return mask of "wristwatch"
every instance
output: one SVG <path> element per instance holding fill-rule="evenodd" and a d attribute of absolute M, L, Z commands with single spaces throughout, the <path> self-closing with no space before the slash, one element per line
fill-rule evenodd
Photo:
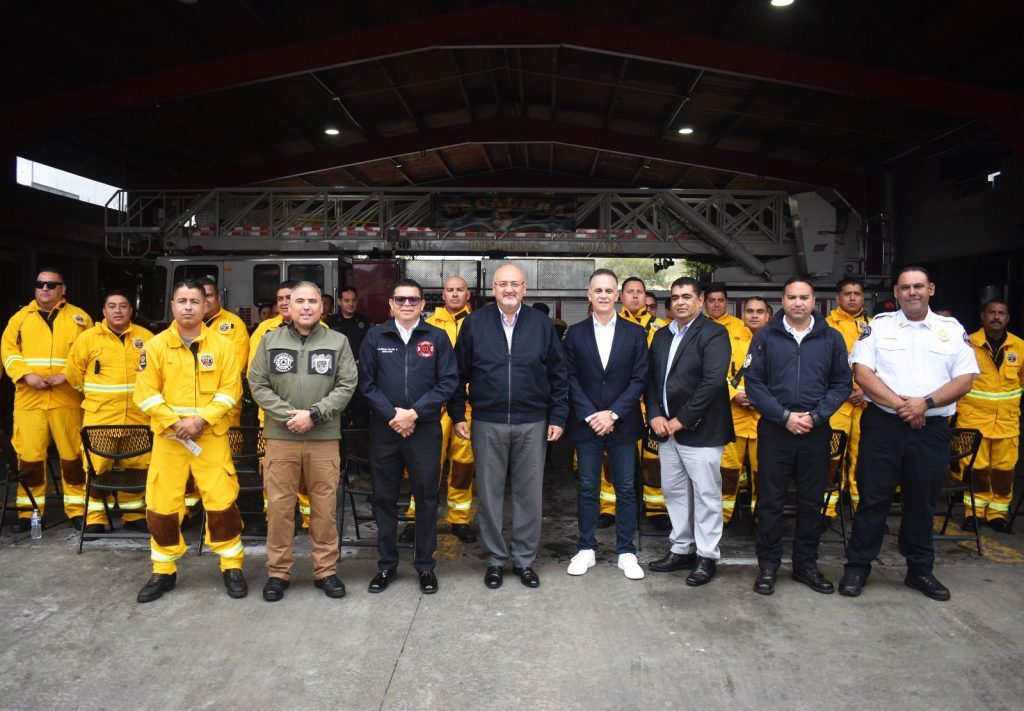
<path fill-rule="evenodd" d="M 610 413 L 610 417 L 613 422 L 618 422 L 616 421 L 620 418 L 619 417 L 615 412 L 609 411 Z"/>
<path fill-rule="evenodd" d="M 927 395 L 924 399 L 927 407 L 927 409 L 932 409 L 936 407 L 935 401 L 931 395 Z"/>
<path fill-rule="evenodd" d="M 321 420 L 321 416 L 319 412 L 315 407 L 311 407 L 309 411 L 309 415 L 310 419 L 314 425 L 318 424 Z"/>

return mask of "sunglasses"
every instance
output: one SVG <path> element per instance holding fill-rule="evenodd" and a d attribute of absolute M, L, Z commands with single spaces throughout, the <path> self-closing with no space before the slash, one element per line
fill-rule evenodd
<path fill-rule="evenodd" d="M 417 305 L 421 302 L 422 298 L 418 296 L 394 296 L 392 298 L 395 303 L 399 305 L 409 305 L 413 306 Z"/>
<path fill-rule="evenodd" d="M 62 286 L 65 284 L 63 282 L 53 281 L 35 281 L 35 288 L 40 290 L 45 289 L 55 290 L 58 286 Z"/>

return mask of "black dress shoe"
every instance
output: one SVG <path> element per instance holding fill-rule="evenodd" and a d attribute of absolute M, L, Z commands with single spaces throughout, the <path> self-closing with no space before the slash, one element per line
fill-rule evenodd
<path fill-rule="evenodd" d="M 827 594 L 832 594 L 834 591 L 834 585 L 828 580 L 825 577 L 816 566 L 812 567 L 794 568 L 791 576 L 793 580 L 803 583 L 816 592 Z"/>
<path fill-rule="evenodd" d="M 384 591 L 397 576 L 397 569 L 392 568 L 390 569 L 379 570 L 369 583 L 368 590 L 371 593 L 379 593 Z"/>
<path fill-rule="evenodd" d="M 137 602 L 141 603 L 145 603 L 156 600 L 163 595 L 163 593 L 174 589 L 176 582 L 176 573 L 168 574 L 160 574 L 154 573 L 148 582 L 142 587 L 137 596 Z"/>
<path fill-rule="evenodd" d="M 977 531 L 979 527 L 979 520 L 972 516 L 966 516 L 960 526 L 961 530 L 973 532 Z"/>
<path fill-rule="evenodd" d="M 491 589 L 495 589 L 500 588 L 503 582 L 503 566 L 492 565 L 487 568 L 484 578 L 485 585 Z"/>
<path fill-rule="evenodd" d="M 264 600 L 270 602 L 280 601 L 284 596 L 284 592 L 290 585 L 289 581 L 281 578 L 273 577 L 269 577 L 262 590 L 262 595 Z"/>
<path fill-rule="evenodd" d="M 867 580 L 867 576 L 860 573 L 846 571 L 839 583 L 839 591 L 840 595 L 852 597 L 856 597 L 860 595 Z"/>
<path fill-rule="evenodd" d="M 753 585 L 754 592 L 763 595 L 770 595 L 774 593 L 775 584 L 777 573 L 776 569 L 765 568 L 761 567 Z"/>
<path fill-rule="evenodd" d="M 717 565 L 714 559 L 707 558 L 698 556 L 698 561 L 697 566 L 687 577 L 685 581 L 688 586 L 699 586 L 709 583 L 715 575 Z"/>
<path fill-rule="evenodd" d="M 439 588 L 437 578 L 435 574 L 431 569 L 427 571 L 421 571 L 419 574 L 419 583 L 422 594 L 433 594 L 437 592 Z"/>
<path fill-rule="evenodd" d="M 333 598 L 341 598 L 345 596 L 346 592 L 345 586 L 337 575 L 330 575 L 323 578 L 317 579 L 314 582 L 315 587 L 323 590 L 326 596 Z"/>
<path fill-rule="evenodd" d="M 223 578 L 227 594 L 234 599 L 245 598 L 249 590 L 241 568 L 233 568 L 228 570 L 223 571 Z"/>
<path fill-rule="evenodd" d="M 680 554 L 669 551 L 663 558 L 653 561 L 648 564 L 648 568 L 653 572 L 670 572 L 680 570 L 693 570 L 697 564 L 697 557 L 696 553 L 684 554 Z"/>
<path fill-rule="evenodd" d="M 73 516 L 69 519 L 75 531 L 81 531 L 83 524 L 83 516 Z"/>
<path fill-rule="evenodd" d="M 1001 518 L 997 518 L 989 521 L 988 522 L 989 527 L 996 532 L 1005 533 L 1009 532 L 1009 525 L 1007 519 Z"/>
<path fill-rule="evenodd" d="M 936 579 L 933 574 L 908 574 L 905 580 L 905 584 L 910 587 L 918 590 L 931 599 L 939 601 L 948 601 L 951 596 L 949 590 Z"/>
<path fill-rule="evenodd" d="M 145 519 L 136 519 L 138 520 L 126 521 L 122 524 L 125 531 L 129 531 L 141 533 L 149 533 L 148 526 Z"/>
<path fill-rule="evenodd" d="M 406 544 L 414 543 L 415 539 L 415 523 L 408 523 L 400 533 L 397 538 L 398 542 Z"/>
<path fill-rule="evenodd" d="M 520 577 L 520 579 L 523 585 L 531 588 L 535 588 L 539 587 L 540 583 L 539 577 L 535 571 L 530 567 L 517 567 L 513 567 L 513 572 Z"/>
<path fill-rule="evenodd" d="M 473 543 L 477 541 L 477 537 L 475 533 L 468 524 L 451 524 L 451 533 L 456 536 L 462 543 Z"/>
<path fill-rule="evenodd" d="M 615 523 L 615 515 L 611 514 L 603 513 L 598 516 L 597 528 L 602 529 L 612 527 Z"/>
<path fill-rule="evenodd" d="M 649 520 L 657 530 L 666 532 L 671 531 L 672 527 L 671 521 L 669 515 L 657 515 L 649 517 Z"/>

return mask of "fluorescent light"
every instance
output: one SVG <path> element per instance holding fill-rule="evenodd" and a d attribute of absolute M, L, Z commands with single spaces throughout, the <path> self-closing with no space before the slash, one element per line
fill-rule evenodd
<path fill-rule="evenodd" d="M 683 127 L 678 129 L 678 133 L 682 135 L 689 135 L 694 133 L 694 128 L 686 126 L 688 127 Z"/>
<path fill-rule="evenodd" d="M 336 128 L 330 127 L 332 128 L 326 128 L 324 132 L 327 135 L 332 136 L 336 136 L 340 134 L 340 131 Z"/>
<path fill-rule="evenodd" d="M 997 171 L 987 175 L 987 180 L 994 186 L 997 178 L 1001 175 L 1001 171 Z"/>
<path fill-rule="evenodd" d="M 794 0 L 771 0 L 770 3 L 773 7 L 786 7 L 793 4 Z"/>

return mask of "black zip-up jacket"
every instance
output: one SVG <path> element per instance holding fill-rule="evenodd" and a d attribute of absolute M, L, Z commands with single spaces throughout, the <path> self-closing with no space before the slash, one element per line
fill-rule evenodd
<path fill-rule="evenodd" d="M 397 407 L 416 410 L 419 422 L 435 422 L 440 420 L 442 407 L 458 386 L 458 369 L 453 349 L 445 332 L 420 320 L 414 328 L 408 343 L 404 343 L 393 319 L 369 329 L 361 345 L 359 364 L 359 387 L 370 406 L 373 415 L 387 422 L 394 418 Z"/>
<path fill-rule="evenodd" d="M 827 423 L 832 414 L 846 401 L 852 389 L 852 376 L 845 342 L 839 331 L 830 327 L 823 316 L 815 313 L 813 327 L 800 344 L 785 329 L 783 322 L 784 313 L 780 310 L 767 326 L 755 334 L 747 355 L 749 363 L 745 363 L 746 394 L 752 405 L 770 422 L 784 427 L 791 412 L 809 412 L 816 426 Z"/>
<path fill-rule="evenodd" d="M 448 411 L 454 423 L 465 422 L 466 384 L 470 385 L 468 397 L 474 419 L 493 423 L 522 424 L 547 421 L 549 425 L 564 427 L 568 413 L 568 376 L 561 345 L 553 325 L 547 316 L 529 306 L 522 305 L 513 333 L 511 353 L 508 347 L 499 308 L 491 304 L 476 311 L 464 320 L 457 343 L 460 385 L 448 405 Z"/>

